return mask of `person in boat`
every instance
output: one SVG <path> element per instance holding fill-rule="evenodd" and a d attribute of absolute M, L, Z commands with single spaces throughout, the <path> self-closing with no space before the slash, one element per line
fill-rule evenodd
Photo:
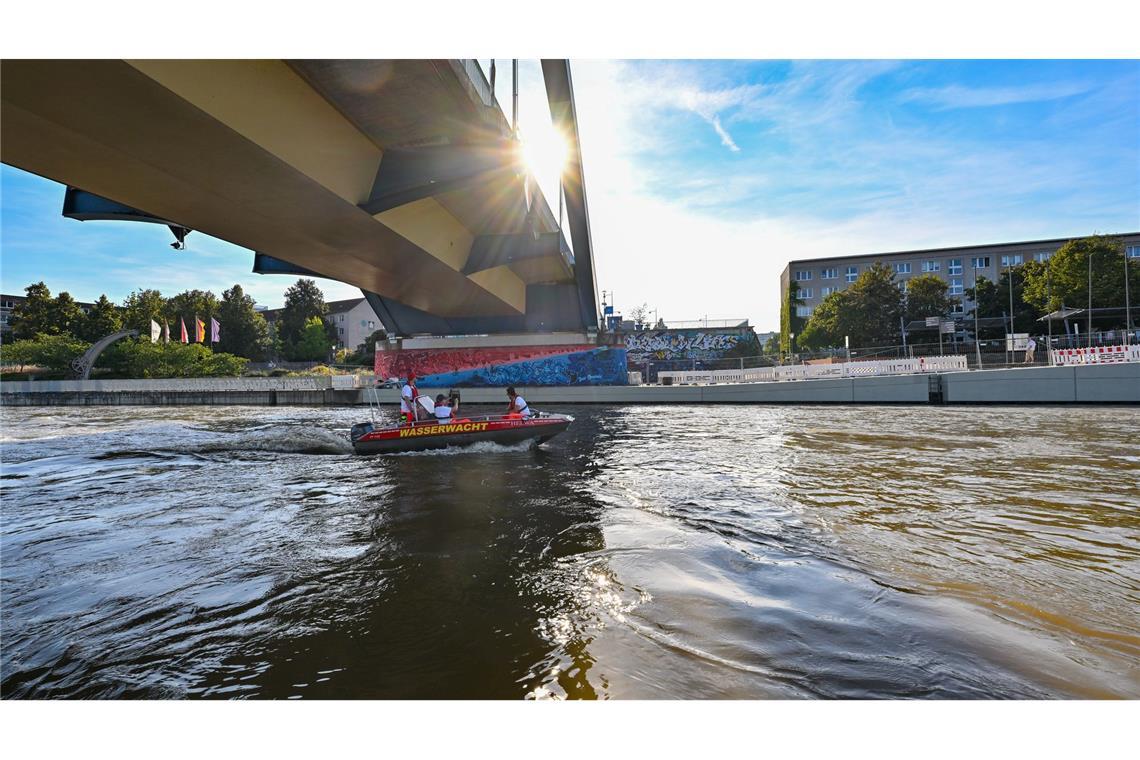
<path fill-rule="evenodd" d="M 507 417 L 516 417 L 524 419 L 528 419 L 533 415 L 525 400 L 518 394 L 513 386 L 507 388 L 507 394 L 510 401 L 507 411 Z"/>
<path fill-rule="evenodd" d="M 400 411 L 400 425 L 409 425 L 418 419 L 416 399 L 419 395 L 415 383 L 416 376 L 414 372 L 409 372 L 406 381 L 401 390 Z"/>
<path fill-rule="evenodd" d="M 449 397 L 442 394 L 438 394 L 435 400 L 434 412 L 438 424 L 445 425 L 454 422 L 454 409 L 451 404 Z"/>

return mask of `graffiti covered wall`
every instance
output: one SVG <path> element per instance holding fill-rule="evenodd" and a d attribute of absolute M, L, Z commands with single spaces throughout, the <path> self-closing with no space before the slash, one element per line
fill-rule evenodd
<path fill-rule="evenodd" d="M 755 335 L 751 329 L 721 330 L 695 329 L 638 332 L 627 335 L 625 341 L 630 367 L 649 361 L 689 359 L 706 360 L 719 359 L 742 343 L 756 343 Z M 761 353 L 757 343 L 756 354 Z"/>
<path fill-rule="evenodd" d="M 410 370 L 417 374 L 422 387 L 486 387 L 516 385 L 547 386 L 572 385 L 623 385 L 627 384 L 626 353 L 624 348 L 601 348 L 590 345 L 560 345 L 529 347 L 493 347 L 462 349 L 377 350 L 374 369 L 379 378 L 405 378 Z"/>
<path fill-rule="evenodd" d="M 436 349 L 378 350 L 375 357 L 374 371 L 379 378 L 404 378 L 410 370 L 422 377 L 435 374 L 448 373 L 566 353 L 591 350 L 593 346 L 587 345 L 555 346 Z"/>
<path fill-rule="evenodd" d="M 425 376 L 418 381 L 421 387 L 485 387 L 528 386 L 604 385 L 627 385 L 627 366 L 626 351 L 621 348 L 591 348 L 591 349 L 533 359 Z"/>

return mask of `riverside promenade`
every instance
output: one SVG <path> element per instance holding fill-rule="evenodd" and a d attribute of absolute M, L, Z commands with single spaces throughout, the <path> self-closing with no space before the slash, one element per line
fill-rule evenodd
<path fill-rule="evenodd" d="M 529 403 L 540 404 L 1127 404 L 1140 405 L 1140 362 L 1021 368 L 844 378 L 678 385 L 518 387 Z M 305 378 L 198 378 L 155 380 L 32 381 L 0 383 L 0 404 L 9 406 L 100 405 L 351 405 L 368 403 L 364 394 L 374 394 L 381 404 L 397 405 L 400 393 L 396 388 L 375 389 L 360 387 L 369 381 L 355 375 Z M 505 403 L 503 388 L 463 388 L 464 403 Z M 449 390 L 424 387 L 419 390 L 432 395 Z"/>

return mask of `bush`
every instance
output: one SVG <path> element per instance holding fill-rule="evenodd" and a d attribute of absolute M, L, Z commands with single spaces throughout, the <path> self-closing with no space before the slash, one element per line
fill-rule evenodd
<path fill-rule="evenodd" d="M 116 373 L 136 378 L 207 377 L 241 375 L 248 363 L 247 359 L 230 354 L 214 352 L 203 344 L 161 343 L 152 343 L 146 340 L 123 340 L 109 348 L 107 364 L 113 367 Z"/>

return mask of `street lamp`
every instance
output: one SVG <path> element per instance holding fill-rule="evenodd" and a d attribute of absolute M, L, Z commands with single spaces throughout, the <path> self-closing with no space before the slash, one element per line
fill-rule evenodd
<path fill-rule="evenodd" d="M 975 336 L 975 343 L 977 362 L 977 370 L 982 368 L 980 348 L 978 320 L 979 302 L 979 296 L 977 280 L 977 257 L 972 260 L 974 279 L 974 292 Z"/>

